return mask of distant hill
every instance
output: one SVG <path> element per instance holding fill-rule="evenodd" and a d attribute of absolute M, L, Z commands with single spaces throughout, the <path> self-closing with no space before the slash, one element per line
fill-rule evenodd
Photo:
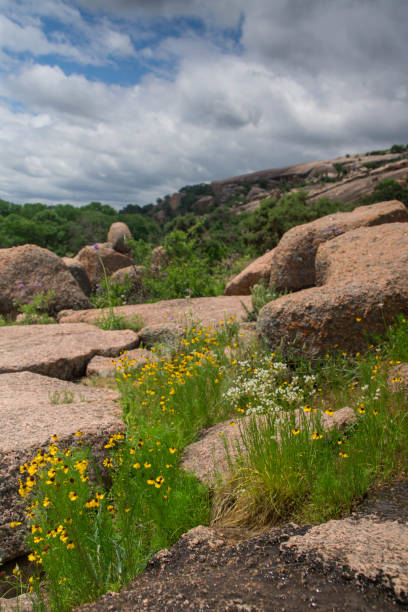
<path fill-rule="evenodd" d="M 271 197 L 278 199 L 285 192 L 302 189 L 308 193 L 307 201 L 313 202 L 325 197 L 345 203 L 360 201 L 363 196 L 369 195 L 382 180 L 391 179 L 405 185 L 408 171 L 408 146 L 394 145 L 391 149 L 351 155 L 328 160 L 324 160 L 258 171 L 228 178 L 210 183 L 183 187 L 178 193 L 166 196 L 150 209 L 149 213 L 161 224 L 179 215 L 190 211 L 199 214 L 203 214 L 222 204 L 228 204 L 239 214 L 256 210 L 262 201 Z"/>
<path fill-rule="evenodd" d="M 142 207 L 136 204 L 128 204 L 118 211 L 97 201 L 78 208 L 66 203 L 49 206 L 41 203 L 18 205 L 0 199 L 0 248 L 32 243 L 49 249 L 60 255 L 74 256 L 84 245 L 105 241 L 108 229 L 114 221 L 123 221 L 128 225 L 135 239 L 154 246 L 162 243 L 168 235 L 175 231 L 184 232 L 185 238 L 195 244 L 198 252 L 214 262 L 235 254 L 250 256 L 260 254 L 275 246 L 281 235 L 291 227 L 337 210 L 348 210 L 356 205 L 397 198 L 408 205 L 408 145 L 394 145 L 389 150 L 377 151 L 258 171 L 211 182 L 185 186 L 176 193 L 159 198 L 156 203 Z"/>

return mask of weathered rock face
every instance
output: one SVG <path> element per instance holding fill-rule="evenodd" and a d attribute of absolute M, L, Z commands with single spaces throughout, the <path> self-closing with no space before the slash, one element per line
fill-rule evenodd
<path fill-rule="evenodd" d="M 394 223 L 376 227 L 362 228 L 346 233 L 319 247 L 316 258 L 317 281 L 323 285 L 285 296 L 267 304 L 259 313 L 258 328 L 272 345 L 293 344 L 313 356 L 320 355 L 336 346 L 341 350 L 356 352 L 364 348 L 370 335 L 383 333 L 387 325 L 391 323 L 399 313 L 408 313 L 408 276 L 406 272 L 408 263 L 408 225 L 404 223 Z"/>
<path fill-rule="evenodd" d="M 393 589 L 384 592 L 381 570 L 393 557 L 396 546 L 392 547 L 390 555 L 384 547 L 378 580 L 361 580 L 362 584 L 354 582 L 339 558 L 334 570 L 327 564 L 323 570 L 315 563 L 312 555 L 296 558 L 293 549 L 280 550 L 281 546 L 292 537 L 307 535 L 308 528 L 291 523 L 256 533 L 241 528 L 209 527 L 199 526 L 184 534 L 172 548 L 159 551 L 148 563 L 144 571 L 119 593 L 113 592 L 103 595 L 98 601 L 79 607 L 75 612 L 150 612 L 183 610 L 193 612 L 205 610 L 217 611 L 266 612 L 282 610 L 294 612 L 314 609 L 335 612 L 395 612 L 403 609 L 394 602 Z M 396 576 L 406 575 L 406 555 L 400 554 L 400 565 L 392 565 Z M 348 538 L 348 557 L 353 554 L 353 541 Z M 366 542 L 370 545 L 371 534 L 367 533 Z"/>
<path fill-rule="evenodd" d="M 320 198 L 327 197 L 333 200 L 338 200 L 345 203 L 350 203 L 359 201 L 365 196 L 373 191 L 379 183 L 386 179 L 394 180 L 401 183 L 405 183 L 408 167 L 408 159 L 390 163 L 376 169 L 369 171 L 360 165 L 364 162 L 375 161 L 375 156 L 363 158 L 356 169 L 352 173 L 350 178 L 346 178 L 337 183 L 314 186 L 307 188 L 309 195 L 308 200 L 313 203 Z M 381 157 L 385 160 L 391 155 Z"/>
<path fill-rule="evenodd" d="M 181 200 L 182 194 L 179 192 L 177 192 L 173 194 L 170 199 L 170 206 L 172 211 L 174 211 L 178 209 Z"/>
<path fill-rule="evenodd" d="M 381 334 L 400 312 L 408 312 L 408 288 L 395 290 L 393 280 L 389 279 L 373 284 L 363 284 L 359 281 L 338 286 L 329 285 L 307 289 L 296 293 L 284 296 L 266 305 L 260 312 L 257 325 L 259 331 L 271 346 L 278 346 L 282 343 L 283 347 L 294 346 L 310 357 L 316 357 L 334 349 L 353 352 L 360 351 L 367 346 L 367 339 L 371 333 Z"/>
<path fill-rule="evenodd" d="M 135 348 L 139 342 L 138 335 L 129 330 L 111 331 L 105 331 L 93 326 L 80 323 L 67 325 L 47 325 L 9 326 L 3 327 L 0 336 L 0 374 L 13 372 L 28 371 L 67 380 L 77 378 L 84 375 L 88 362 L 97 354 L 105 356 L 116 356 L 123 350 Z"/>
<path fill-rule="evenodd" d="M 86 296 L 89 296 L 91 293 L 91 285 L 88 277 L 84 267 L 79 260 L 73 258 L 63 257 L 62 260 Z"/>
<path fill-rule="evenodd" d="M 107 238 L 107 242 L 111 244 L 114 250 L 123 253 L 128 254 L 131 250 L 126 243 L 127 240 L 132 240 L 132 235 L 129 228 L 125 223 L 121 222 L 116 222 L 111 225 L 109 230 Z"/>
<path fill-rule="evenodd" d="M 238 455 L 238 449 L 245 452 L 240 430 L 249 426 L 253 418 L 261 425 L 266 422 L 265 416 L 246 416 L 236 421 L 226 421 L 209 428 L 200 440 L 191 444 L 185 449 L 182 466 L 185 470 L 193 472 L 203 483 L 214 485 L 220 476 L 224 480 L 229 474 L 229 464 L 226 452 L 226 444 L 228 447 L 230 456 L 232 460 Z M 330 416 L 322 412 L 320 417 L 323 430 L 328 430 L 336 427 L 340 430 L 344 429 L 346 425 L 352 423 L 355 419 L 354 411 L 350 408 L 346 407 L 335 412 Z M 310 420 L 311 417 L 302 411 L 295 410 L 296 425 L 301 427 L 304 419 Z"/>
<path fill-rule="evenodd" d="M 206 195 L 208 196 L 203 196 L 196 201 L 193 208 L 195 211 L 200 213 L 204 212 L 212 207 L 215 201 L 214 197 L 210 195 Z"/>
<path fill-rule="evenodd" d="M 400 153 L 385 153 L 380 155 L 376 154 L 350 155 L 330 160 L 310 162 L 281 168 L 260 171 L 213 182 L 212 188 L 218 202 L 224 202 L 236 195 L 245 196 L 247 202 L 262 199 L 266 197 L 281 197 L 276 191 L 282 181 L 288 182 L 293 190 L 302 179 L 301 189 L 307 192 L 309 201 L 314 202 L 320 198 L 325 197 L 347 203 L 358 202 L 364 196 L 372 192 L 379 183 L 385 179 L 392 179 L 405 185 L 408 166 L 408 158 L 400 159 Z M 237 214 L 246 211 L 246 206 L 237 204 Z M 251 190 L 247 194 L 244 188 L 244 184 L 252 184 Z M 334 183 L 323 182 L 324 177 L 334 179 Z M 264 187 L 265 191 L 259 189 L 260 184 Z"/>
<path fill-rule="evenodd" d="M 406 284 L 408 265 L 408 223 L 390 223 L 381 226 L 361 228 L 348 232 L 323 244 L 318 248 L 315 262 L 316 285 L 351 283 L 360 278 L 362 283 L 375 282 L 382 278 L 389 278 L 390 282 L 394 283 L 396 292 L 401 283 Z"/>
<path fill-rule="evenodd" d="M 254 185 L 250 190 L 247 195 L 247 201 L 249 202 L 255 200 L 261 200 L 269 196 L 269 194 L 270 193 L 256 185 Z"/>
<path fill-rule="evenodd" d="M 91 283 L 92 288 L 95 288 L 97 283 L 103 279 L 105 274 L 110 276 L 117 270 L 131 266 L 134 263 L 132 258 L 115 250 L 108 244 L 100 244 L 92 246 L 86 246 L 80 250 L 76 257 L 83 266 Z"/>
<path fill-rule="evenodd" d="M 126 320 L 136 316 L 140 317 L 144 327 L 149 327 L 157 325 L 164 327 L 175 324 L 184 325 L 199 322 L 205 326 L 220 324 L 221 320 L 227 319 L 232 316 L 239 321 L 245 319 L 246 313 L 243 303 L 250 312 L 252 308 L 250 296 L 220 296 L 214 297 L 179 299 L 161 301 L 151 304 L 141 304 L 125 306 L 115 308 L 115 313 Z M 60 323 L 76 323 L 80 322 L 91 323 L 98 319 L 101 315 L 101 309 L 85 310 L 80 313 L 61 313 L 59 317 Z"/>
<path fill-rule="evenodd" d="M 24 525 L 16 529 L 9 526 L 11 522 L 24 520 L 24 506 L 18 492 L 19 466 L 33 458 L 38 448 L 45 450 L 50 443 L 50 436 L 57 434 L 60 447 L 68 447 L 79 440 L 74 434 L 79 430 L 85 433 L 80 439 L 90 445 L 100 466 L 105 455 L 104 445 L 111 434 L 123 430 L 123 424 L 120 418 L 121 413 L 117 400 L 117 392 L 106 389 L 98 389 L 54 379 L 29 372 L 0 374 L 0 565 L 5 561 L 16 557 L 27 551 L 24 543 Z"/>
<path fill-rule="evenodd" d="M 359 518 L 353 517 L 340 520 L 333 520 L 321 525 L 315 526 L 304 535 L 295 535 L 281 545 L 281 551 L 290 552 L 298 558 L 305 555 L 312 557 L 314 561 L 319 560 L 325 568 L 332 569 L 334 564 L 341 569 L 346 567 L 350 575 L 355 574 L 356 578 L 363 577 L 367 580 L 378 582 L 384 587 L 393 591 L 398 599 L 402 602 L 408 602 L 408 565 L 407 560 L 408 538 L 408 524 L 396 521 L 381 521 L 377 516 L 368 516 Z"/>
<path fill-rule="evenodd" d="M 91 303 L 63 262 L 58 256 L 46 249 L 33 245 L 25 245 L 0 250 L 0 315 L 15 314 L 16 310 L 13 302 L 27 303 L 36 295 L 53 290 L 55 295 L 49 314 L 53 314 L 63 309 L 70 308 L 75 310 L 93 307 Z"/>
<path fill-rule="evenodd" d="M 269 281 L 274 258 L 275 248 L 255 260 L 229 282 L 226 286 L 224 293 L 226 295 L 249 295 L 251 292 L 251 288 L 262 280 Z"/>
<path fill-rule="evenodd" d="M 403 203 L 394 200 L 386 202 L 359 207 L 349 213 L 337 213 L 323 217 L 312 222 L 295 227 L 285 233 L 274 252 L 274 259 L 271 270 L 270 284 L 280 290 L 298 290 L 314 286 L 316 282 L 315 271 L 315 260 L 317 249 L 321 244 L 349 231 L 358 228 L 391 223 L 408 221 L 408 212 Z"/>
<path fill-rule="evenodd" d="M 110 280 L 119 284 L 124 284 L 128 278 L 136 287 L 141 286 L 142 279 L 145 272 L 144 266 L 136 266 L 132 265 L 118 270 L 111 275 Z"/>

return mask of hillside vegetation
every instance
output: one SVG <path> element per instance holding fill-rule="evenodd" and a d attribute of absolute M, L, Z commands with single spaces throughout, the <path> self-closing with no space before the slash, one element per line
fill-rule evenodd
<path fill-rule="evenodd" d="M 213 274 L 224 276 L 225 267 L 230 271 L 235 260 L 255 257 L 274 247 L 285 232 L 292 227 L 315 219 L 332 212 L 353 209 L 356 205 L 396 199 L 408 204 L 407 172 L 407 147 L 395 144 L 389 151 L 374 151 L 362 156 L 347 156 L 336 161 L 316 162 L 275 170 L 263 171 L 212 183 L 184 186 L 178 193 L 159 198 L 156 203 L 142 207 L 135 204 L 128 204 L 118 211 L 108 205 L 96 201 L 80 208 L 69 204 L 58 204 L 50 206 L 40 203 L 19 205 L 0 199 L 0 249 L 30 243 L 46 248 L 61 256 L 73 256 L 85 245 L 105 241 L 109 227 L 113 222 L 122 221 L 127 224 L 137 244 L 135 252 L 136 263 L 142 263 L 156 245 L 166 243 L 174 256 L 174 245 L 184 243 L 185 250 L 178 248 L 177 258 L 191 263 L 192 253 L 201 260 Z M 359 185 L 363 180 L 363 190 L 353 190 L 353 185 Z M 204 295 L 198 287 L 193 295 Z M 364 191 L 364 179 L 367 183 Z"/>

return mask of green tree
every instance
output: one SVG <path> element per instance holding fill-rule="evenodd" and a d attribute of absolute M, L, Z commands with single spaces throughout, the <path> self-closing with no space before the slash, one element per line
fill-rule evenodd
<path fill-rule="evenodd" d="M 408 206 L 408 189 L 393 179 L 385 179 L 375 187 L 374 191 L 370 195 L 363 198 L 363 203 L 366 204 L 385 201 L 396 199 L 399 200 Z"/>

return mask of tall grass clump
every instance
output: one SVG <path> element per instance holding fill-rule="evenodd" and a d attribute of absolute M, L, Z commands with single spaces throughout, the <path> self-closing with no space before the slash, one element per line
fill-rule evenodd
<path fill-rule="evenodd" d="M 183 447 L 195 437 L 202 426 L 212 424 L 224 416 L 221 400 L 231 358 L 224 353 L 227 344 L 232 352 L 238 350 L 237 326 L 232 319 L 216 329 L 188 328 L 177 355 L 150 360 L 145 366 L 136 370 L 125 353 L 117 362 L 117 382 L 122 393 L 124 429 L 110 436 L 105 443 L 105 457 L 96 461 L 91 451 L 83 442 L 83 432 L 76 433 L 77 445 L 64 449 L 55 435 L 46 449 L 38 452 L 32 460 L 21 466 L 20 494 L 27 503 L 28 544 L 31 551 L 29 557 L 34 569 L 28 586 L 40 607 L 62 612 L 82 603 L 93 600 L 106 591 L 119 589 L 141 571 L 150 557 L 159 549 L 171 546 L 183 533 L 198 524 L 209 524 L 209 497 L 207 488 L 192 475 L 179 468 Z"/>
<path fill-rule="evenodd" d="M 20 483 L 20 495 L 29 499 L 27 510 L 30 534 L 27 540 L 31 550 L 29 557 L 35 569 L 30 579 L 30 589 L 40 599 L 45 588 L 50 610 L 69 610 L 80 602 L 93 600 L 108 590 L 117 589 L 130 580 L 142 569 L 151 555 L 159 549 L 171 545 L 184 532 L 197 524 L 208 520 L 208 502 L 206 489 L 192 477 L 177 469 L 179 450 L 160 437 L 147 436 L 142 438 L 139 431 L 112 434 L 105 446 L 109 454 L 103 462 L 103 467 L 108 470 L 113 484 L 109 489 L 105 488 L 96 465 L 88 448 L 81 446 L 69 449 L 60 449 L 55 435 L 47 451 L 38 453 L 30 463 L 22 466 L 23 477 Z"/>
<path fill-rule="evenodd" d="M 402 316 L 377 347 L 371 346 L 365 355 L 348 356 L 344 353 L 333 356 L 328 355 L 314 366 L 316 392 L 300 410 L 295 402 L 290 406 L 280 403 L 285 412 L 276 411 L 276 402 L 271 410 L 264 410 L 265 416 L 255 419 L 242 429 L 243 450 L 234 460 L 230 458 L 231 476 L 217 491 L 213 514 L 215 522 L 232 525 L 260 526 L 293 520 L 299 522 L 319 522 L 347 514 L 370 487 L 408 473 L 408 414 L 406 410 L 406 397 L 402 389 L 395 389 L 395 383 L 403 379 L 393 376 L 394 389 L 389 386 L 389 370 L 406 358 L 406 347 L 408 343 L 408 324 Z M 323 413 L 330 418 L 339 409 L 346 406 L 353 407 L 357 419 L 343 431 L 322 429 L 321 420 Z M 310 364 L 301 361 L 291 366 L 296 376 L 303 376 L 310 371 Z M 271 399 L 276 393 L 267 392 Z"/>
<path fill-rule="evenodd" d="M 92 302 L 95 307 L 103 309 L 100 316 L 94 324 L 104 330 L 117 330 L 130 329 L 136 332 L 143 328 L 144 323 L 138 315 L 126 318 L 117 314 L 115 307 L 127 304 L 127 300 L 132 290 L 133 283 L 128 279 L 122 285 L 113 281 L 108 277 L 106 268 L 101 257 L 97 255 L 103 272 L 103 277 L 97 285 L 97 290 L 95 295 L 91 297 Z M 94 248 L 98 254 L 99 249 L 99 245 L 95 243 Z"/>
<path fill-rule="evenodd" d="M 231 360 L 225 353 L 225 347 L 231 345 L 233 351 L 238 348 L 237 337 L 238 327 L 231 318 L 224 326 L 223 321 L 218 328 L 186 328 L 177 353 L 172 358 L 164 357 L 151 360 L 139 370 L 133 370 L 126 356 L 119 361 L 117 381 L 121 394 L 124 417 L 127 424 L 132 426 L 136 423 L 141 427 L 153 425 L 174 432 L 179 445 L 184 445 L 193 439 L 197 430 L 223 418 L 232 407 L 222 401 L 226 382 L 228 378 L 227 367 Z"/>
<path fill-rule="evenodd" d="M 286 294 L 278 292 L 275 288 L 268 285 L 266 281 L 263 278 L 260 282 L 251 287 L 251 292 L 252 310 L 249 310 L 246 305 L 242 302 L 241 303 L 246 313 L 246 321 L 256 321 L 260 310 L 263 306 Z"/>

